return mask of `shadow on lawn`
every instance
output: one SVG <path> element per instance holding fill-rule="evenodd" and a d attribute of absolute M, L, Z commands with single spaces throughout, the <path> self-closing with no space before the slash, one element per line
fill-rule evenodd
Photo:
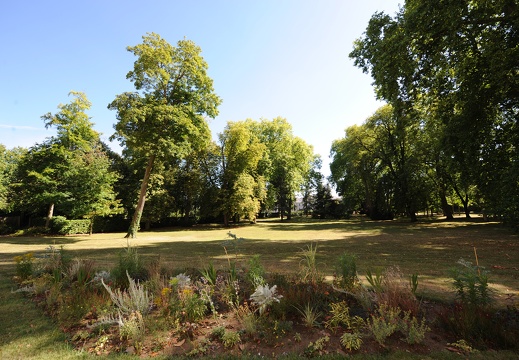
<path fill-rule="evenodd" d="M 4 244 L 25 245 L 61 245 L 74 244 L 84 239 L 71 236 L 69 237 L 59 237 L 51 236 L 53 237 L 31 236 L 0 236 L 0 246 L 3 242 Z"/>
<path fill-rule="evenodd" d="M 334 230 L 341 231 L 363 231 L 394 232 L 424 230 L 429 231 L 433 229 L 440 230 L 447 228 L 460 229 L 477 226 L 486 228 L 490 227 L 503 228 L 503 226 L 495 222 L 486 222 L 481 218 L 474 218 L 470 219 L 460 218 L 456 218 L 448 221 L 443 219 L 427 217 L 421 217 L 418 222 L 412 223 L 407 219 L 391 220 L 371 220 L 366 217 L 355 216 L 351 219 L 343 220 L 337 220 L 302 218 L 296 218 L 293 220 L 268 220 L 264 221 L 272 230 L 287 231 L 307 231 L 311 230 L 324 231 Z"/>

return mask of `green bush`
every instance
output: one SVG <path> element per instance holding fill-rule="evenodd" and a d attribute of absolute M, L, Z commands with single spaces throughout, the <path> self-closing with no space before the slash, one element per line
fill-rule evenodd
<path fill-rule="evenodd" d="M 356 256 L 345 252 L 338 258 L 336 265 L 336 282 L 338 286 L 342 288 L 350 291 L 354 289 L 358 286 L 359 282 L 357 275 L 356 260 Z"/>
<path fill-rule="evenodd" d="M 52 218 L 50 226 L 51 233 L 56 234 L 63 235 L 84 234 L 88 234 L 90 231 L 90 220 L 86 219 L 82 220 L 68 220 L 62 216 L 57 216 Z"/>
<path fill-rule="evenodd" d="M 476 307 L 483 307 L 491 305 L 493 302 L 492 294 L 489 285 L 489 281 L 488 272 L 482 266 L 473 266 L 470 262 L 460 259 L 457 263 L 459 266 L 451 271 L 453 279 L 453 287 L 455 288 L 458 299 L 465 305 Z"/>
<path fill-rule="evenodd" d="M 117 263 L 111 272 L 113 278 L 116 285 L 123 288 L 127 288 L 129 285 L 127 273 L 133 279 L 144 281 L 148 279 L 148 273 L 138 253 L 137 248 L 133 246 L 128 242 L 126 247 L 120 251 Z"/>

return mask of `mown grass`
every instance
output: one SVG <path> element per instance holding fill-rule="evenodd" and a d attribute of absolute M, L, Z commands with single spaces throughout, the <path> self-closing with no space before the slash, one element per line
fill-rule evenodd
<path fill-rule="evenodd" d="M 140 233 L 138 238 L 131 241 L 146 261 L 160 260 L 161 265 L 168 269 L 203 268 L 211 261 L 218 267 L 226 267 L 227 259 L 222 243 L 230 238 L 226 235 L 229 231 L 244 239 L 237 248 L 238 263 L 245 266 L 247 257 L 259 254 L 263 265 L 269 272 L 294 273 L 298 271 L 300 258 L 298 253 L 309 244 L 317 245 L 319 268 L 325 275 L 332 276 L 335 261 L 344 251 L 357 256 L 357 267 L 361 277 L 369 269 L 384 268 L 391 265 L 399 266 L 403 273 L 410 275 L 414 273 L 419 275 L 419 294 L 431 297 L 448 298 L 453 295 L 450 287 L 449 271 L 461 257 L 474 262 L 474 247 L 477 251 L 479 264 L 491 270 L 491 281 L 499 302 L 504 305 L 514 295 L 516 302 L 519 295 L 519 247 L 518 236 L 505 227 L 496 223 L 459 219 L 451 222 L 428 220 L 413 224 L 405 222 L 376 222 L 357 219 L 342 221 L 311 221 L 303 219 L 291 222 L 267 221 L 230 228 L 211 226 L 153 231 Z M 89 354 L 79 354 L 68 347 L 65 337 L 54 324 L 20 294 L 11 294 L 14 284 L 11 279 L 15 272 L 13 257 L 30 252 L 43 253 L 49 245 L 62 246 L 72 256 L 84 259 L 95 259 L 98 269 L 110 269 L 117 259 L 118 253 L 128 244 L 121 233 L 86 236 L 56 237 L 0 237 L 0 359 L 35 358 L 48 359 L 87 358 Z M 234 249 L 227 247 L 229 256 L 235 256 Z M 499 358 L 508 358 L 508 353 L 502 352 Z"/>

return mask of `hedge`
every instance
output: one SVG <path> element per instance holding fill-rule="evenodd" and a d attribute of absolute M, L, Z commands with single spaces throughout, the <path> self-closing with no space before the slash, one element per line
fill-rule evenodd
<path fill-rule="evenodd" d="M 50 225 L 50 229 L 52 233 L 61 235 L 84 234 L 88 234 L 90 231 L 90 219 L 78 220 L 68 220 L 62 216 L 53 217 Z"/>

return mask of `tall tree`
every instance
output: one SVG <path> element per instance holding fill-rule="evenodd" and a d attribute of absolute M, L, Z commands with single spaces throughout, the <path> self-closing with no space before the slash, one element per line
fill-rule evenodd
<path fill-rule="evenodd" d="M 287 218 L 290 219 L 294 200 L 296 192 L 300 192 L 304 183 L 307 178 L 315 159 L 312 146 L 308 144 L 302 139 L 293 135 L 292 127 L 285 118 L 277 117 L 271 121 L 267 120 L 263 120 L 257 124 L 257 129 L 253 131 L 258 134 L 262 143 L 266 145 L 266 155 L 260 164 L 261 171 L 265 176 L 268 186 L 268 190 L 272 196 L 276 198 L 278 207 L 282 221 L 286 213 Z"/>
<path fill-rule="evenodd" d="M 346 194 L 345 201 L 353 200 L 360 195 L 359 186 L 363 186 L 365 195 L 365 205 L 372 218 L 390 218 L 396 213 L 406 214 L 412 221 L 416 221 L 416 214 L 419 208 L 424 205 L 425 193 L 423 185 L 425 178 L 425 170 L 423 166 L 422 147 L 422 131 L 417 122 L 407 122 L 405 127 L 394 112 L 391 106 L 387 105 L 377 110 L 361 127 L 355 126 L 347 129 L 346 138 L 335 142 L 332 147 L 333 160 L 331 165 L 332 179 L 339 187 L 339 191 Z"/>
<path fill-rule="evenodd" d="M 212 79 L 207 74 L 207 64 L 201 56 L 201 49 L 190 40 L 180 40 L 175 48 L 155 33 L 149 33 L 143 37 L 143 43 L 126 49 L 137 57 L 132 71 L 128 72 L 127 77 L 133 83 L 137 91 L 132 93 L 128 92 L 118 95 L 108 108 L 117 111 L 118 121 L 115 126 L 116 133 L 111 137 L 120 141 L 122 146 L 147 159 L 147 163 L 140 190 L 138 202 L 126 237 L 135 237 L 138 230 L 145 202 L 148 183 L 156 158 L 160 161 L 168 157 L 183 158 L 194 148 L 199 148 L 207 145 L 210 139 L 210 131 L 204 116 L 215 117 L 218 113 L 217 107 L 222 102 L 214 92 Z"/>
<path fill-rule="evenodd" d="M 18 166 L 27 149 L 19 147 L 8 149 L 2 144 L 0 144 L 0 212 L 7 213 L 11 211 L 13 206 L 12 201 L 12 194 L 10 185 L 14 182 Z"/>
<path fill-rule="evenodd" d="M 301 188 L 302 196 L 302 202 L 304 214 L 307 216 L 312 209 L 315 202 L 317 192 L 319 187 L 323 180 L 324 176 L 320 171 L 322 166 L 322 158 L 318 155 L 314 155 L 314 159 L 312 162 L 311 169 L 307 174 L 305 178 Z"/>
<path fill-rule="evenodd" d="M 106 214 L 117 207 L 112 186 L 117 176 L 109 171 L 110 161 L 102 148 L 98 134 L 93 128 L 93 124 L 86 113 L 91 105 L 84 93 L 71 91 L 73 98 L 70 103 L 57 106 L 61 110 L 55 114 L 48 113 L 42 116 L 46 127 L 55 127 L 57 131 L 57 136 L 48 138 L 44 143 L 33 146 L 21 160 L 17 170 L 18 177 L 13 186 L 16 192 L 16 201 L 20 209 L 32 212 L 37 211 L 43 206 L 47 206 L 47 228 L 54 214 L 55 206 L 60 206 L 60 213 L 73 217 L 91 217 Z"/>
<path fill-rule="evenodd" d="M 451 162 L 449 176 L 456 179 L 454 190 L 468 211 L 469 195 L 475 186 L 480 190 L 488 210 L 499 216 L 505 215 L 507 211 L 498 204 L 506 202 L 517 194 L 519 174 L 513 170 L 519 158 L 517 147 L 512 141 L 517 138 L 517 122 L 519 110 L 519 45 L 519 6 L 517 1 L 504 0 L 490 1 L 479 0 L 471 1 L 442 0 L 441 4 L 417 0 L 408 0 L 394 18 L 380 12 L 373 15 L 363 37 L 357 41 L 351 55 L 355 60 L 355 64 L 372 75 L 378 97 L 387 101 L 393 106 L 398 116 L 407 114 L 410 120 L 417 115 L 412 112 L 424 97 L 438 99 L 437 117 L 443 123 L 442 146 L 441 150 Z M 508 193 L 494 192 L 496 188 L 507 189 Z M 509 211 L 515 212 L 516 206 L 511 206 Z"/>
<path fill-rule="evenodd" d="M 251 221 L 254 221 L 256 216 L 260 209 L 260 203 L 265 199 L 264 182 L 263 177 L 259 175 L 257 170 L 258 164 L 264 155 L 266 147 L 253 132 L 252 121 L 248 120 L 240 122 L 229 122 L 223 132 L 219 136 L 221 147 L 221 205 L 224 216 L 224 224 L 227 226 L 232 217 L 244 215 L 248 216 Z"/>

